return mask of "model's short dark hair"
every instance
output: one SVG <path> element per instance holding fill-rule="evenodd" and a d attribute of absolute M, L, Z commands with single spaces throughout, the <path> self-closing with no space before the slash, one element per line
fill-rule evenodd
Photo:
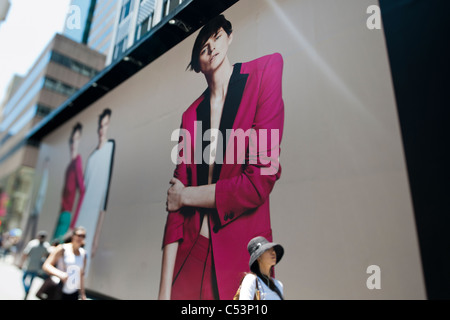
<path fill-rule="evenodd" d="M 69 140 L 69 142 L 71 145 L 73 141 L 73 137 L 76 131 L 79 131 L 81 135 L 82 131 L 82 124 L 78 122 L 73 126 L 75 127 L 73 127 Z"/>
<path fill-rule="evenodd" d="M 232 32 L 232 25 L 230 21 L 229 21 L 222 15 L 217 16 L 211 20 L 202 28 L 197 37 L 194 44 L 191 57 L 191 60 L 188 66 L 189 70 L 194 70 L 196 73 L 200 72 L 199 59 L 200 52 L 202 48 L 209 38 L 214 35 L 222 28 L 223 28 L 226 33 L 230 36 Z"/>
<path fill-rule="evenodd" d="M 111 111 L 109 108 L 105 108 L 107 109 L 104 109 L 102 113 L 99 116 L 98 123 L 99 127 L 101 125 L 101 121 L 102 121 L 104 117 L 108 116 L 110 117 L 112 112 Z"/>

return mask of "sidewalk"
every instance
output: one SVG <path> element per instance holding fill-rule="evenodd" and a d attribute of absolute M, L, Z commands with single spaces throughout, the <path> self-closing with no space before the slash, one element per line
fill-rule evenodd
<path fill-rule="evenodd" d="M 0 255 L 0 300 L 23 300 L 25 294 L 23 286 L 22 281 L 23 272 L 13 264 L 13 256 L 9 255 L 5 257 Z M 33 281 L 27 300 L 38 300 L 35 295 L 35 294 L 44 281 L 41 278 L 37 277 Z"/>

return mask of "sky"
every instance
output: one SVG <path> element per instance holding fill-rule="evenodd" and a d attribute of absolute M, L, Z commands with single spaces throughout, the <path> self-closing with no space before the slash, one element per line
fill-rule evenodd
<path fill-rule="evenodd" d="M 70 0 L 10 0 L 11 5 L 6 20 L 0 23 L 0 102 L 3 101 L 7 87 L 14 74 L 18 74 L 24 76 L 33 65 L 37 59 L 56 33 L 61 33 L 64 29 L 65 21 L 69 8 Z"/>

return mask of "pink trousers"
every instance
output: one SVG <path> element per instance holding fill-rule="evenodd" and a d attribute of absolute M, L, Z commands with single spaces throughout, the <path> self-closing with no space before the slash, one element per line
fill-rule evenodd
<path fill-rule="evenodd" d="M 181 268 L 181 269 L 174 279 L 171 292 L 171 300 L 214 300 L 218 299 L 217 283 L 214 270 L 211 248 L 210 239 L 199 235 L 197 240 L 191 252 Z"/>

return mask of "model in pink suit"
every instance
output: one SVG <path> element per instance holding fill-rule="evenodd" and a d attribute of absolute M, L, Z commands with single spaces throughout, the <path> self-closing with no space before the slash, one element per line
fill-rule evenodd
<path fill-rule="evenodd" d="M 188 148 L 180 148 L 179 158 L 167 197 L 167 207 L 168 213 L 163 241 L 163 256 L 159 299 L 232 299 L 238 287 L 243 272 L 249 271 L 247 245 L 250 239 L 260 235 L 272 242 L 272 237 L 269 196 L 281 173 L 279 158 L 284 119 L 284 105 L 282 97 L 282 79 L 283 61 L 280 54 L 268 55 L 246 63 L 231 64 L 226 54 L 233 38 L 231 23 L 221 15 L 209 22 L 200 32 L 193 47 L 191 67 L 194 71 L 203 73 L 208 84 L 207 89 L 182 115 L 180 146 L 189 144 Z M 244 155 L 233 137 L 238 131 L 248 133 L 253 132 L 258 139 L 264 139 L 263 143 L 252 141 L 258 148 L 254 149 L 249 139 L 245 141 Z M 198 163 L 198 154 L 202 155 L 202 162 Z"/>

